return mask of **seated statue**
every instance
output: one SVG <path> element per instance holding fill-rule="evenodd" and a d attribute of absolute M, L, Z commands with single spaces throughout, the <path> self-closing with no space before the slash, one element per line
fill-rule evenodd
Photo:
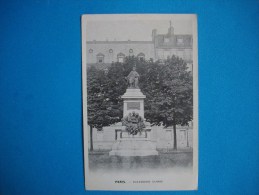
<path fill-rule="evenodd" d="M 128 87 L 131 88 L 139 88 L 138 83 L 139 83 L 139 79 L 140 75 L 136 72 L 136 67 L 134 64 L 133 69 L 126 78 L 128 83 Z"/>

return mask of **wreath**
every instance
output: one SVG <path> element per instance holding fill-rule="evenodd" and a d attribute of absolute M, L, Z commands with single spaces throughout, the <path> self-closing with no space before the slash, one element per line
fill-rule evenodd
<path fill-rule="evenodd" d="M 122 125 L 125 126 L 126 126 L 126 130 L 129 134 L 134 135 L 135 135 L 142 132 L 145 127 L 144 121 L 142 117 L 138 115 L 140 114 L 133 112 L 131 113 L 129 113 L 129 115 L 122 119 Z"/>

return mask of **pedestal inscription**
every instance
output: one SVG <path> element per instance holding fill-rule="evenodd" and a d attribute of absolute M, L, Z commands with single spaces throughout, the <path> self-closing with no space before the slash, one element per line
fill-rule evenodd
<path fill-rule="evenodd" d="M 140 102 L 128 102 L 127 105 L 127 110 L 140 110 Z"/>

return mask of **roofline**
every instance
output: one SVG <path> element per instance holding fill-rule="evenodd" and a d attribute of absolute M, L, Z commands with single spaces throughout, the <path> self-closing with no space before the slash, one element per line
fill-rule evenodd
<path fill-rule="evenodd" d="M 116 44 L 114 43 L 119 44 L 134 44 L 138 43 L 145 44 L 153 44 L 153 41 L 86 41 L 87 44 Z"/>
<path fill-rule="evenodd" d="M 193 47 L 191 46 L 157 46 L 154 48 L 159 49 L 193 49 Z"/>
<path fill-rule="evenodd" d="M 194 36 L 191 34 L 175 34 L 172 36 Z M 167 34 L 158 34 L 155 36 L 165 36 L 169 34 Z"/>

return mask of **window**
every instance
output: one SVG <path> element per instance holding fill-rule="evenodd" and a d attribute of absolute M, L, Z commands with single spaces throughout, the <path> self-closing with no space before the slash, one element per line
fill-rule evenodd
<path fill-rule="evenodd" d="M 171 42 L 170 41 L 169 38 L 164 38 L 164 42 L 167 43 Z"/>
<path fill-rule="evenodd" d="M 123 63 L 124 62 L 125 54 L 121 53 L 120 52 L 117 56 L 117 58 L 118 62 Z"/>
<path fill-rule="evenodd" d="M 143 53 L 139 53 L 137 56 L 140 61 L 144 61 L 145 59 L 145 54 Z"/>
<path fill-rule="evenodd" d="M 183 38 L 177 38 L 177 44 L 182 45 L 183 43 Z"/>
<path fill-rule="evenodd" d="M 89 53 L 93 53 L 93 49 L 89 49 Z"/>
<path fill-rule="evenodd" d="M 97 59 L 97 63 L 104 63 L 104 54 L 100 53 L 99 53 L 96 55 Z"/>
<path fill-rule="evenodd" d="M 111 49 L 109 49 L 109 53 L 113 53 L 113 50 Z"/>
<path fill-rule="evenodd" d="M 123 57 L 118 57 L 118 62 L 123 63 L 124 59 Z"/>
<path fill-rule="evenodd" d="M 129 49 L 129 56 L 133 56 L 133 49 Z"/>

